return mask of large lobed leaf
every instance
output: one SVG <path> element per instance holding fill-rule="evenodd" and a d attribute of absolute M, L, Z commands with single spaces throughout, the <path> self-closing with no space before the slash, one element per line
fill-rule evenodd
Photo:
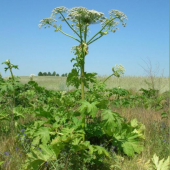
<path fill-rule="evenodd" d="M 84 101 L 80 101 L 77 103 L 81 103 L 81 105 L 78 109 L 78 112 L 79 110 L 81 114 L 84 115 L 90 115 L 94 118 L 95 117 L 98 110 L 99 109 L 95 106 L 100 102 L 95 101 L 97 102 L 88 103 L 90 102 Z"/>
<path fill-rule="evenodd" d="M 121 129 L 121 126 L 123 119 L 118 113 L 114 112 L 110 111 L 112 110 L 106 110 L 106 109 L 100 114 L 102 115 L 103 127 L 104 130 L 107 135 L 112 136 L 115 131 L 116 128 Z"/>

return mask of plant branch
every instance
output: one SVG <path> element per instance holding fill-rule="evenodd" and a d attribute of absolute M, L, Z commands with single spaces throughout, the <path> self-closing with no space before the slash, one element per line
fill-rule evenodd
<path fill-rule="evenodd" d="M 58 30 L 65 35 L 74 39 L 79 42 L 81 42 L 79 40 L 72 36 L 68 34 L 67 34 L 60 29 Z"/>
<path fill-rule="evenodd" d="M 115 19 L 117 18 L 113 18 L 113 19 L 106 23 L 106 25 L 101 28 L 101 30 L 96 33 L 87 43 L 88 44 L 100 33 L 101 33 L 102 30 L 111 22 Z"/>
<path fill-rule="evenodd" d="M 87 44 L 89 45 L 103 36 L 104 35 L 101 35 L 89 43 Z"/>
<path fill-rule="evenodd" d="M 62 13 L 60 13 L 63 18 L 70 28 L 81 38 L 79 34 L 72 28 L 65 18 Z"/>
<path fill-rule="evenodd" d="M 104 83 L 112 76 L 114 75 L 114 73 L 112 74 L 106 78 L 103 82 Z"/>
<path fill-rule="evenodd" d="M 85 27 L 84 38 L 84 42 L 86 43 L 87 31 L 87 24 Z"/>
<path fill-rule="evenodd" d="M 83 41 L 82 38 L 82 34 L 80 21 L 79 19 L 79 26 L 80 34 L 81 44 L 81 46 Z"/>

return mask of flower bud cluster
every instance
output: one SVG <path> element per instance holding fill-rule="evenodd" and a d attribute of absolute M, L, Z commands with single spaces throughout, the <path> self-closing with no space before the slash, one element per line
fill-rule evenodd
<path fill-rule="evenodd" d="M 13 67 L 14 66 L 10 61 L 8 58 L 4 63 L 10 67 Z"/>
<path fill-rule="evenodd" d="M 11 62 L 8 60 L 6 60 L 6 63 L 9 64 Z"/>

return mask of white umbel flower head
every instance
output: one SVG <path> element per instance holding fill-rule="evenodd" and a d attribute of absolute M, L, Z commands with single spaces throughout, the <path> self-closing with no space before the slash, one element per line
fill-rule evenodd
<path fill-rule="evenodd" d="M 113 16 L 118 18 L 123 21 L 125 18 L 127 21 L 127 17 L 123 12 L 116 10 L 112 10 L 108 12 L 110 13 L 109 14 Z"/>
<path fill-rule="evenodd" d="M 52 18 L 45 18 L 41 20 L 40 21 L 41 24 L 39 24 L 39 28 L 41 28 L 43 26 L 47 25 L 51 25 L 55 22 L 58 21 Z"/>
<path fill-rule="evenodd" d="M 60 7 L 54 8 L 52 11 L 52 15 L 50 16 L 54 17 L 56 14 L 60 13 L 64 13 L 69 11 L 68 10 L 66 7 L 62 6 Z"/>
<path fill-rule="evenodd" d="M 125 70 L 125 68 L 121 65 L 116 65 L 112 68 L 113 74 L 117 77 L 119 77 L 124 74 Z"/>
<path fill-rule="evenodd" d="M 94 23 L 96 23 L 100 21 L 101 22 L 106 18 L 102 16 L 104 15 L 104 14 L 100 12 L 93 10 L 88 10 L 87 8 L 81 7 L 75 7 L 71 9 L 70 8 L 69 13 L 66 19 L 71 20 L 73 22 L 79 22 L 83 24 L 89 24 L 87 25 Z"/>
<path fill-rule="evenodd" d="M 46 18 L 40 21 L 39 27 L 41 28 L 43 26 L 48 25 L 48 27 L 52 26 L 56 28 L 55 31 L 61 30 L 56 24 L 52 24 L 57 21 L 54 18 L 59 14 L 58 20 L 65 21 L 74 32 L 75 33 L 78 35 L 76 32 L 81 30 L 82 33 L 87 33 L 90 31 L 89 30 L 88 26 L 91 24 L 101 23 L 101 25 L 105 28 L 100 32 L 101 36 L 108 34 L 110 32 L 117 32 L 115 31 L 119 29 L 118 28 L 114 28 L 118 25 L 119 21 L 121 22 L 123 26 L 127 25 L 123 21 L 128 18 L 126 16 L 123 12 L 116 10 L 111 10 L 109 13 L 110 17 L 108 18 L 104 16 L 104 13 L 96 11 L 97 10 L 88 10 L 87 8 L 83 7 L 76 7 L 69 9 L 63 6 L 55 8 L 52 11 L 51 17 L 50 18 Z M 70 24 L 69 21 L 73 22 L 73 24 Z M 64 16 L 64 14 L 65 13 L 68 15 Z M 115 20 L 117 19 L 118 21 Z"/>

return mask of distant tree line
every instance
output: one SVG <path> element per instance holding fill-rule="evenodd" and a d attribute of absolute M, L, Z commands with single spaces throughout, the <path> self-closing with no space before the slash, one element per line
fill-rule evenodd
<path fill-rule="evenodd" d="M 40 72 L 39 71 L 38 76 L 60 76 L 59 74 L 54 71 L 53 73 L 49 72 Z M 67 77 L 67 73 L 63 74 L 61 74 L 61 78 L 62 77 Z"/>

